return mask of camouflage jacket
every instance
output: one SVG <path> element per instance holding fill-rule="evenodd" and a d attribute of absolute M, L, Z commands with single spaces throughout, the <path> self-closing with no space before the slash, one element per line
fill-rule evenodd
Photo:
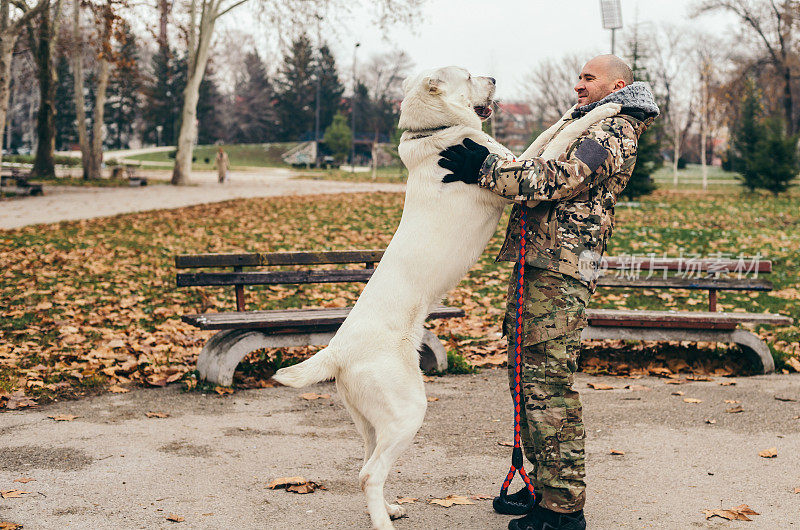
<path fill-rule="evenodd" d="M 594 292 L 598 267 L 613 228 L 615 203 L 631 176 L 636 160 L 638 138 L 655 119 L 649 116 L 643 121 L 625 114 L 619 114 L 596 123 L 572 143 L 563 155 L 554 160 L 534 158 L 521 161 L 502 159 L 497 155 L 489 155 L 480 171 L 479 185 L 500 195 L 519 202 L 513 207 L 504 242 L 496 261 L 518 261 L 521 214 L 527 209 L 528 240 L 526 263 L 532 266 L 559 272 L 577 279 Z M 530 208 L 520 206 L 525 201 L 542 201 Z M 581 116 L 575 113 L 561 128 Z"/>

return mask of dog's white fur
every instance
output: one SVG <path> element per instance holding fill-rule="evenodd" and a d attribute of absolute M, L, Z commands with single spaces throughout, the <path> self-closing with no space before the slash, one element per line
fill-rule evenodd
<path fill-rule="evenodd" d="M 487 77 L 473 77 L 464 69 L 449 67 L 423 73 L 404 82 L 405 97 L 401 109 L 400 127 L 406 129 L 399 148 L 400 155 L 409 172 L 404 209 L 400 223 L 382 259 L 351 312 L 328 346 L 303 363 L 277 371 L 273 379 L 288 386 L 301 387 L 335 377 L 338 393 L 365 442 L 364 463 L 359 476 L 373 526 L 379 529 L 394 528 L 390 519 L 404 516 L 403 507 L 385 502 L 383 488 L 390 468 L 398 457 L 411 443 L 423 420 L 427 405 L 418 355 L 425 320 L 431 308 L 439 302 L 444 294 L 455 286 L 477 260 L 494 232 L 507 200 L 477 186 L 460 183 L 442 184 L 442 177 L 449 172 L 438 165 L 439 151 L 470 138 L 506 158 L 514 155 L 481 131 L 481 121 L 472 107 L 492 105 L 494 82 Z M 618 112 L 618 108 L 597 113 L 589 120 L 578 120 L 561 150 L 594 121 Z"/>

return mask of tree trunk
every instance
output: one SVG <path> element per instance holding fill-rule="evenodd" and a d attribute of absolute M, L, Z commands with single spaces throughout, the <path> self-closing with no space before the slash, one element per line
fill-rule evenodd
<path fill-rule="evenodd" d="M 37 119 L 37 134 L 38 140 L 33 168 L 31 172 L 32 176 L 51 178 L 55 178 L 55 93 L 57 81 L 57 75 L 53 59 L 53 50 L 55 45 L 58 8 L 54 15 L 49 9 L 43 11 L 39 19 L 38 38 L 35 43 L 34 55 L 38 70 L 37 75 L 39 82 L 40 101 Z"/>
<path fill-rule="evenodd" d="M 80 0 L 74 0 L 73 13 L 73 41 L 75 44 L 75 48 L 72 52 L 72 61 L 74 88 L 74 96 L 79 145 L 81 153 L 82 171 L 83 179 L 89 179 L 95 177 L 90 173 L 91 168 L 90 149 L 86 123 L 86 117 L 84 93 L 84 83 L 82 61 L 82 41 L 80 33 Z"/>
<path fill-rule="evenodd" d="M 196 51 L 190 59 L 187 83 L 183 93 L 183 103 L 180 128 L 177 145 L 175 161 L 171 184 L 176 185 L 188 184 L 191 174 L 192 156 L 193 146 L 196 135 L 196 123 L 197 105 L 199 97 L 199 87 L 203 78 L 208 58 L 210 38 L 213 33 L 215 21 L 215 16 L 204 16 L 201 20 L 200 36 Z"/>
<path fill-rule="evenodd" d="M 100 60 L 97 87 L 95 93 L 95 103 L 94 107 L 90 161 L 90 172 L 92 178 L 102 178 L 103 146 L 104 109 L 105 105 L 107 88 L 110 72 L 110 63 L 104 56 Z"/>
<path fill-rule="evenodd" d="M 785 118 L 786 122 L 786 128 L 789 135 L 793 135 L 797 129 L 794 121 L 793 110 L 792 88 L 791 83 L 791 77 L 792 77 L 790 68 L 786 66 L 783 73 L 784 81 L 784 95 L 783 97 Z"/>
<path fill-rule="evenodd" d="M 4 134 L 6 127 L 6 121 L 9 103 L 11 76 L 11 66 L 13 58 L 13 51 L 16 40 L 16 35 L 11 35 L 4 31 L 5 34 L 0 34 L 0 146 L 3 145 Z M 2 168 L 2 156 L 3 152 L 0 148 L 0 168 Z"/>
<path fill-rule="evenodd" d="M 678 188 L 678 161 L 680 157 L 680 139 L 677 126 L 673 136 L 673 180 L 674 188 Z"/>

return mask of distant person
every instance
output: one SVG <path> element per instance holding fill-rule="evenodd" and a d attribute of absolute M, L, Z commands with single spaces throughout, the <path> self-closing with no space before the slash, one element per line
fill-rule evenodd
<path fill-rule="evenodd" d="M 217 167 L 218 173 L 218 182 L 221 184 L 229 181 L 229 177 L 229 159 L 227 153 L 219 146 L 215 161 Z"/>

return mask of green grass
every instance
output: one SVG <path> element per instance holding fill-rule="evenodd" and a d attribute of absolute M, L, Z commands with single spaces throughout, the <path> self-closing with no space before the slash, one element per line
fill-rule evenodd
<path fill-rule="evenodd" d="M 259 167 L 287 167 L 280 156 L 298 144 L 295 142 L 287 143 L 251 144 L 214 145 L 196 146 L 193 152 L 193 169 L 200 170 L 206 170 L 215 169 L 215 159 L 218 148 L 222 147 L 227 153 L 232 168 Z M 175 151 L 140 154 L 125 158 L 126 161 L 138 161 L 159 162 L 165 167 L 172 167 L 174 163 L 174 155 Z"/>
<path fill-rule="evenodd" d="M 404 167 L 380 167 L 376 173 L 376 179 L 373 180 L 371 171 L 365 172 L 351 172 L 345 169 L 315 170 L 309 170 L 305 171 L 294 179 L 328 180 L 352 182 L 405 183 L 407 179 L 407 173 Z"/>

